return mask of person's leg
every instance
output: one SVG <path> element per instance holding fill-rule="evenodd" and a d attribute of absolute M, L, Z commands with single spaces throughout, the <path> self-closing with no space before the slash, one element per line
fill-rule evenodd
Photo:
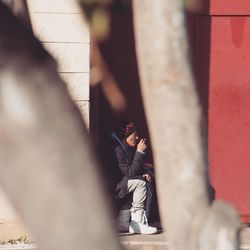
<path fill-rule="evenodd" d="M 138 180 L 134 179 L 136 180 L 129 180 L 128 183 L 128 192 L 134 192 L 133 195 L 133 199 L 131 211 L 131 223 L 129 228 L 129 232 L 131 233 L 152 234 L 156 233 L 157 229 L 148 225 L 147 220 L 145 213 L 145 205 L 146 195 L 147 191 L 146 182 L 142 180 Z"/>
<path fill-rule="evenodd" d="M 155 204 L 155 198 L 156 200 L 155 193 L 155 183 L 153 182 L 149 182 L 151 183 L 147 183 L 147 194 L 145 204 L 146 215 L 148 219 L 148 220 L 151 224 L 153 221 L 153 216 L 155 213 L 157 209 L 157 204 Z"/>
<path fill-rule="evenodd" d="M 135 179 L 133 180 L 129 180 L 128 183 L 128 193 L 133 192 L 133 200 L 132 205 L 131 212 L 134 212 L 138 210 L 144 210 L 146 197 L 146 182 L 142 180 Z"/>
<path fill-rule="evenodd" d="M 146 185 L 145 181 L 136 179 L 134 180 L 129 180 L 128 183 L 128 190 L 127 188 L 128 193 L 132 193 L 133 191 L 133 196 L 132 207 L 130 210 L 126 209 L 121 209 L 119 212 L 117 220 L 117 228 L 119 232 L 124 232 L 129 230 L 131 212 L 134 212 L 140 210 L 144 210 L 144 205 L 146 198 Z"/>
<path fill-rule="evenodd" d="M 128 232 L 129 230 L 131 216 L 131 212 L 130 210 L 132 206 L 133 196 L 133 192 L 127 194 L 125 194 L 127 195 L 123 198 L 119 200 L 121 205 L 119 211 L 117 219 L 117 228 L 118 232 Z"/>
<path fill-rule="evenodd" d="M 129 231 L 130 221 L 131 211 L 128 209 L 122 209 L 124 210 L 120 210 L 117 218 L 117 228 L 118 232 L 127 232 Z"/>

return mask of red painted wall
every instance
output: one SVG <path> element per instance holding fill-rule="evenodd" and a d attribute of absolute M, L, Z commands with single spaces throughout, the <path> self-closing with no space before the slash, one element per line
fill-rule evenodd
<path fill-rule="evenodd" d="M 250 185 L 250 89 L 250 73 L 249 69 L 250 63 L 250 17 L 229 17 L 212 17 L 211 22 L 211 39 L 210 62 L 210 80 L 209 89 L 210 93 L 209 102 L 209 158 L 211 166 L 211 172 L 212 182 L 216 188 L 216 198 L 224 199 L 232 203 L 237 208 L 241 215 L 250 215 L 250 201 L 249 197 Z"/>
<path fill-rule="evenodd" d="M 208 9 L 202 11 L 202 15 L 195 15 L 193 18 L 194 35 L 193 46 L 194 68 L 196 76 L 198 88 L 201 94 L 201 99 L 205 107 L 208 111 L 208 136 L 209 170 L 211 182 L 216 192 L 216 199 L 222 199 L 232 204 L 240 214 L 243 221 L 250 222 L 250 201 L 249 197 L 250 189 L 250 0 L 211 0 Z"/>
<path fill-rule="evenodd" d="M 210 12 L 209 10 L 210 15 L 249 15 L 250 13 L 250 5 L 249 0 L 210 0 Z"/>

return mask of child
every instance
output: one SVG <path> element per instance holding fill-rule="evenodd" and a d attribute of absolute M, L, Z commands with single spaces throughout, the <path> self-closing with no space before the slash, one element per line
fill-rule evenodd
<path fill-rule="evenodd" d="M 146 171 L 144 167 L 144 160 L 146 147 L 146 139 L 139 140 L 136 127 L 133 122 L 122 122 L 115 133 L 113 133 L 113 138 L 120 144 L 115 148 L 115 152 L 119 169 L 120 171 L 119 181 L 116 186 L 116 196 L 119 198 L 123 198 L 127 194 L 133 192 L 133 200 L 131 210 L 120 210 L 118 217 L 118 231 L 129 231 L 130 233 L 153 234 L 157 232 L 157 228 L 149 226 L 147 222 L 147 218 L 145 208 L 146 197 L 147 199 L 147 207 L 149 208 L 152 198 L 152 193 L 149 187 L 153 177 L 153 175 L 150 171 Z M 130 215 L 131 217 L 131 224 L 130 221 Z"/>

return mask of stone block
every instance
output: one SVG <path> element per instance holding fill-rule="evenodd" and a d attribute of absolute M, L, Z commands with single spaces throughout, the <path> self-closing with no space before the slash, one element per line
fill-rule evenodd
<path fill-rule="evenodd" d="M 18 216 L 15 210 L 9 200 L 4 191 L 0 187 L 0 223 L 2 219 L 14 219 L 18 218 Z"/>
<path fill-rule="evenodd" d="M 42 43 L 45 47 L 51 54 L 56 60 L 58 63 L 58 72 L 63 73 L 68 72 L 72 72 L 85 73 L 90 71 L 90 54 L 90 45 L 85 43 Z"/>
<path fill-rule="evenodd" d="M 81 14 L 65 14 L 43 13 L 33 13 L 32 20 L 32 25 L 36 35 L 41 42 L 82 42 L 89 43 L 89 29 Z"/>
<path fill-rule="evenodd" d="M 89 129 L 89 101 L 75 101 L 75 102 L 81 113 L 84 121 L 87 128 Z"/>
<path fill-rule="evenodd" d="M 73 100 L 84 101 L 82 100 L 88 101 L 89 99 L 89 73 L 60 73 L 60 75 L 67 85 L 67 87 L 71 96 Z"/>
<path fill-rule="evenodd" d="M 29 10 L 31 10 L 33 12 L 46 12 L 65 13 L 81 13 L 80 9 L 77 3 L 77 1 L 69 0 L 28 0 L 28 4 Z"/>

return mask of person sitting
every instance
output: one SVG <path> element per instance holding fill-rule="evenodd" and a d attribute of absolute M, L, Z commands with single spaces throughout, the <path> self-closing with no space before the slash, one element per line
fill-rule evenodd
<path fill-rule="evenodd" d="M 133 122 L 122 122 L 116 131 L 111 136 L 118 142 L 118 146 L 115 147 L 115 153 L 119 169 L 120 169 L 118 181 L 115 191 L 116 198 L 123 198 L 129 193 L 133 192 L 132 209 L 124 209 L 119 211 L 117 222 L 118 231 L 129 231 L 130 233 L 153 234 L 157 232 L 157 228 L 148 225 L 147 216 L 149 212 L 152 200 L 151 183 L 153 179 L 152 171 L 145 168 L 144 162 L 146 146 L 146 139 L 139 139 L 138 136 L 137 129 Z"/>

